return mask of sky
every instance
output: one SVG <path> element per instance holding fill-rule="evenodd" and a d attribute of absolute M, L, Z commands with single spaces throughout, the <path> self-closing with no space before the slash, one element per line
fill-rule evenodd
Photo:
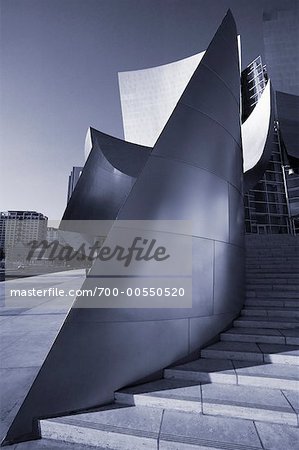
<path fill-rule="evenodd" d="M 0 91 L 1 95 L 0 132 L 1 145 L 0 210 L 36 210 L 55 220 L 60 220 L 66 205 L 68 176 L 73 166 L 84 164 L 84 144 L 86 132 L 89 126 L 123 139 L 121 112 L 117 76 L 117 71 L 134 70 L 163 64 L 192 55 L 206 49 L 228 8 L 232 9 L 242 41 L 242 62 L 243 68 L 259 54 L 263 55 L 262 20 L 262 0 L 1 0 L 0 33 L 1 68 Z M 284 0 L 271 0 L 274 4 Z"/>

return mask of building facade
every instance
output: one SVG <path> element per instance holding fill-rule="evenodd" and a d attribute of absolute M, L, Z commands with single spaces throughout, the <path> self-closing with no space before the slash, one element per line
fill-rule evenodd
<path fill-rule="evenodd" d="M 47 233 L 47 226 L 48 218 L 41 213 L 34 211 L 8 211 L 0 213 L 0 245 L 1 249 L 14 247 L 18 244 L 26 244 L 31 241 L 36 240 L 40 241 L 41 240 L 46 239 Z"/>
<path fill-rule="evenodd" d="M 74 190 L 81 174 L 82 172 L 83 167 L 78 166 L 74 166 L 69 176 L 68 182 L 67 201 L 68 202 L 69 201 Z"/>
<path fill-rule="evenodd" d="M 83 290 L 91 290 L 100 285 L 115 284 L 118 277 L 124 291 L 137 281 L 150 286 L 164 279 L 170 288 L 179 279 L 186 267 L 182 262 L 183 249 L 189 248 L 191 257 L 190 272 L 186 277 L 192 283 L 191 304 L 182 307 L 182 302 L 165 304 L 166 296 L 149 300 L 145 307 L 140 306 L 140 295 L 125 298 L 93 297 L 91 306 L 86 308 L 86 298 L 77 297 L 45 361 L 7 434 L 6 443 L 38 437 L 39 431 L 37 419 L 93 408 L 113 401 L 115 390 L 150 376 L 182 358 L 190 358 L 203 345 L 231 323 L 242 307 L 244 296 L 244 229 L 242 181 L 243 177 L 240 117 L 240 74 L 236 25 L 232 13 L 228 12 L 179 99 L 153 148 L 125 142 L 91 129 L 92 147 L 81 176 L 66 209 L 61 227 L 72 227 L 72 219 L 80 219 L 81 233 L 85 233 L 90 221 L 110 219 L 111 223 L 105 245 L 112 248 L 132 241 L 132 235 L 146 242 L 153 236 L 156 241 L 172 242 L 179 251 L 174 259 L 176 271 L 170 278 L 165 272 L 165 265 L 160 265 L 154 277 L 149 277 L 150 265 L 143 259 L 131 267 L 124 267 L 121 259 L 113 269 L 103 261 L 96 260 L 82 287 Z M 165 223 L 182 222 L 189 222 L 188 230 L 170 229 Z"/>
<path fill-rule="evenodd" d="M 296 115 L 296 107 L 283 107 L 284 103 L 290 103 L 289 96 L 286 102 L 279 100 L 286 97 L 283 93 L 275 92 L 275 105 L 274 120 L 271 126 L 273 127 L 271 156 L 263 176 L 253 188 L 246 192 L 244 196 L 245 214 L 245 229 L 247 233 L 297 234 L 297 224 L 299 192 L 299 178 L 293 170 L 290 164 L 296 164 L 297 156 L 295 152 L 293 160 L 287 155 L 292 152 L 292 147 L 298 145 L 297 135 L 292 135 L 299 125 Z M 242 121 L 246 120 L 257 105 L 266 87 L 268 80 L 268 73 L 267 68 L 259 55 L 242 73 Z M 286 121 L 289 128 L 284 132 L 287 145 L 285 145 L 282 128 Z M 287 138 L 291 135 L 291 139 Z"/>

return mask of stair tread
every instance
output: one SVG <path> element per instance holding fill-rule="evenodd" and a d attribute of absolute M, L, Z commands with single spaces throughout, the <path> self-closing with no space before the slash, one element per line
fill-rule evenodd
<path fill-rule="evenodd" d="M 196 413 L 221 416 L 238 417 L 254 420 L 262 420 L 267 422 L 287 424 L 297 426 L 297 415 L 291 403 L 297 404 L 294 396 L 294 392 L 288 390 L 289 398 L 280 390 L 276 389 L 256 387 L 252 386 L 222 384 L 218 383 L 208 383 L 180 380 L 164 379 L 136 386 L 123 389 L 115 393 L 115 399 L 116 403 L 134 406 L 143 406 L 160 408 L 166 410 L 176 410 Z"/>
<path fill-rule="evenodd" d="M 236 351 L 250 353 L 254 352 L 257 353 L 262 353 L 260 349 L 257 344 L 253 343 L 233 342 L 223 342 L 221 341 L 207 347 L 202 350 L 202 353 L 208 351 L 214 350 L 221 351 Z"/>
<path fill-rule="evenodd" d="M 263 241 L 252 236 L 246 238 L 248 243 L 246 258 L 246 300 L 240 315 L 234 322 L 233 327 L 220 334 L 221 340 L 201 350 L 201 358 L 165 369 L 163 379 L 124 388 L 115 393 L 115 403 L 92 412 L 40 421 L 43 436 L 50 438 L 53 431 L 55 437 L 83 444 L 99 444 L 106 448 L 142 448 L 147 449 L 160 448 L 164 450 L 195 448 L 208 448 L 212 450 L 255 450 L 265 448 L 277 448 L 277 439 L 281 448 L 296 449 L 299 438 L 298 420 L 299 410 L 299 343 L 299 284 L 299 240 L 290 237 L 282 239 L 279 235 L 273 238 L 278 248 L 273 248 L 271 240 L 263 236 Z M 280 243 L 287 240 L 286 246 Z"/>
<path fill-rule="evenodd" d="M 258 344 L 254 343 L 234 342 L 225 342 L 221 341 L 207 347 L 203 351 L 204 353 L 207 349 L 209 351 L 213 350 L 222 351 L 235 351 L 247 353 L 263 353 L 285 354 L 299 356 L 299 350 L 296 346 L 292 345 L 282 344 L 268 344 L 264 343 Z"/>
<path fill-rule="evenodd" d="M 280 390 L 274 389 L 237 385 L 226 385 L 214 383 L 215 384 L 202 384 L 202 401 L 209 403 L 215 402 L 219 404 L 223 404 L 248 407 L 251 408 L 258 408 L 271 410 L 284 411 L 291 413 L 295 413 L 292 408 Z"/>
<path fill-rule="evenodd" d="M 128 407 L 114 408 L 107 411 L 103 410 L 91 413 L 52 419 L 42 420 L 41 425 L 42 434 L 45 438 L 54 428 L 63 435 L 72 434 L 84 441 L 96 430 L 106 431 L 105 438 L 109 441 L 115 439 L 115 435 L 120 434 L 119 439 L 123 439 L 129 436 L 134 438 L 142 444 L 142 440 L 145 439 L 144 448 L 154 448 L 159 438 L 160 445 L 164 442 L 169 444 L 169 448 L 173 448 L 173 441 L 182 445 L 175 448 L 187 448 L 188 445 L 197 447 L 207 446 L 211 449 L 240 450 L 252 450 L 261 449 L 260 441 L 253 422 L 249 420 L 195 414 L 178 411 L 165 410 L 162 421 L 162 410 L 155 408 L 136 406 L 138 407 Z M 93 436 L 94 442 L 97 436 Z"/>
<path fill-rule="evenodd" d="M 185 380 L 190 372 L 198 372 L 209 374 L 215 373 L 235 376 L 236 373 L 262 377 L 264 376 L 278 378 L 295 380 L 299 381 L 299 373 L 298 366 L 293 365 L 273 364 L 261 362 L 246 361 L 246 360 L 241 361 L 236 359 L 209 359 L 199 358 L 197 360 L 184 364 L 165 369 L 165 372 L 168 376 L 175 372 L 181 371 L 186 373 Z"/>
<path fill-rule="evenodd" d="M 163 379 L 157 381 L 151 382 L 136 386 L 123 389 L 116 393 L 116 401 L 121 398 L 124 400 L 135 396 L 140 397 L 158 397 L 167 399 L 184 400 L 195 402 L 212 403 L 240 406 L 290 412 L 294 413 L 292 408 L 280 390 L 268 388 L 266 389 L 258 387 L 234 385 L 226 385 L 218 383 L 202 383 L 183 380 L 177 380 Z M 288 395 L 292 398 L 292 392 Z"/>
<path fill-rule="evenodd" d="M 191 402 L 195 404 L 195 408 L 199 413 L 201 410 L 201 390 L 199 382 L 171 379 L 162 379 L 159 380 L 139 385 L 119 390 L 115 394 L 115 400 L 121 402 L 128 401 L 130 397 L 134 398 L 134 396 L 143 397 L 149 397 L 159 402 L 164 399 L 166 402 L 162 403 L 162 406 L 170 405 L 175 408 L 177 401 L 184 402 Z M 157 406 L 152 403 L 148 406 Z M 171 403 L 168 402 L 170 400 L 174 401 Z"/>
<path fill-rule="evenodd" d="M 247 334 L 254 335 L 258 335 L 277 336 L 282 336 L 281 332 L 277 329 L 272 329 L 252 328 L 234 328 L 234 327 L 221 334 L 242 334 L 246 335 Z"/>
<path fill-rule="evenodd" d="M 299 325 L 299 321 L 298 319 L 293 317 L 289 318 L 284 317 L 266 316 L 261 318 L 261 316 L 249 316 L 247 317 L 241 316 L 236 319 L 238 321 L 258 321 L 279 322 L 294 323 L 298 323 L 298 327 Z"/>
<path fill-rule="evenodd" d="M 96 411 L 72 415 L 50 419 L 41 420 L 41 425 L 46 422 L 54 424 L 71 425 L 81 428 L 86 428 L 95 429 L 112 433 L 123 433 L 128 435 L 139 436 L 155 439 L 157 440 L 161 421 L 162 410 L 145 407 L 133 407 L 113 404 L 105 407 L 101 407 Z"/>
<path fill-rule="evenodd" d="M 259 305 L 255 306 L 245 305 L 245 308 L 242 309 L 242 311 L 247 310 L 253 311 L 255 310 L 259 311 L 274 312 L 279 313 L 288 311 L 291 312 L 298 312 L 299 310 L 299 308 L 291 307 L 271 306 L 272 307 L 258 306 Z"/>

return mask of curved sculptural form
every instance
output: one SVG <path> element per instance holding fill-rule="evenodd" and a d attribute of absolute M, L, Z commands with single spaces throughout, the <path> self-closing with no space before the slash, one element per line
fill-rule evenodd
<path fill-rule="evenodd" d="M 61 227 L 64 230 L 67 226 L 67 221 L 92 220 L 114 220 L 149 156 L 151 149 L 143 146 L 130 143 L 102 133 L 92 128 L 88 130 L 91 146 L 89 151 L 89 155 L 71 198 L 63 215 Z"/>
<path fill-rule="evenodd" d="M 273 129 L 274 125 L 273 102 L 273 94 L 270 80 L 269 80 L 258 102 L 247 119 L 242 125 L 242 141 L 244 160 L 244 192 L 246 192 L 254 186 L 262 177 L 270 158 L 273 146 Z"/>
<path fill-rule="evenodd" d="M 139 70 L 122 72 L 118 74 L 125 140 L 152 147 L 156 144 L 158 138 L 198 65 L 206 52 L 202 52 L 187 58 L 160 66 Z M 273 134 L 273 95 L 270 80 L 269 80 L 264 92 L 248 118 L 241 126 L 243 149 L 244 190 L 245 192 L 254 186 L 262 176 L 271 154 Z M 240 60 L 240 41 L 239 43 L 239 56 Z M 228 87 L 231 80 L 227 79 Z"/>
<path fill-rule="evenodd" d="M 185 307 L 110 308 L 106 307 L 85 308 L 83 300 L 78 298 L 73 306 L 7 435 L 5 443 L 38 437 L 38 418 L 56 416 L 89 409 L 112 402 L 115 390 L 158 373 L 165 367 L 184 358 L 190 358 L 205 344 L 231 323 L 238 314 L 243 304 L 243 282 L 244 260 L 243 233 L 242 158 L 240 120 L 240 76 L 236 27 L 232 14 L 228 12 L 205 54 L 198 65 L 151 152 L 144 148 L 144 158 L 133 174 L 129 163 L 125 169 L 118 159 L 118 153 L 113 151 L 121 143 L 107 136 L 102 143 L 103 134 L 99 135 L 98 147 L 94 146 L 74 194 L 74 199 L 66 211 L 66 218 L 78 214 L 75 208 L 84 208 L 83 201 L 98 208 L 104 202 L 103 217 L 111 217 L 115 220 L 107 238 L 108 243 L 116 241 L 125 220 L 155 221 L 157 238 L 180 240 L 185 238 L 192 242 L 192 305 Z M 192 227 L 187 235 L 166 232 L 161 223 L 176 220 L 191 221 Z M 100 181 L 94 178 L 100 177 L 107 163 L 111 186 L 106 186 L 109 197 L 115 195 L 116 201 L 109 206 L 98 190 Z M 84 290 L 93 287 L 105 269 L 105 263 L 96 260 L 83 286 Z M 114 182 L 112 166 L 124 174 L 121 183 L 121 191 L 117 192 Z M 142 222 L 135 223 L 137 236 L 142 236 L 148 231 Z M 143 275 L 148 271 L 146 263 L 139 263 L 136 274 Z M 128 151 L 125 161 L 131 161 L 132 144 L 123 144 Z M 86 219 L 90 219 L 88 207 L 84 213 Z M 130 283 L 124 275 L 122 283 Z"/>

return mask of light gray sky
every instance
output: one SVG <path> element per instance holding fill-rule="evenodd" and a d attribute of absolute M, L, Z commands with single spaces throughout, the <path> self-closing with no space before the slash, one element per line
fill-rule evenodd
<path fill-rule="evenodd" d="M 193 54 L 206 49 L 228 8 L 232 8 L 242 39 L 243 67 L 263 51 L 262 32 L 262 2 L 257 0 L 1 0 L 1 162 L 1 173 L 0 210 L 15 209 L 36 210 L 47 215 L 52 219 L 60 219 L 66 205 L 68 176 L 72 166 L 84 164 L 84 141 L 87 128 L 92 126 L 106 133 L 119 137 L 123 137 L 117 75 L 118 71 L 138 69 L 167 63 Z"/>

